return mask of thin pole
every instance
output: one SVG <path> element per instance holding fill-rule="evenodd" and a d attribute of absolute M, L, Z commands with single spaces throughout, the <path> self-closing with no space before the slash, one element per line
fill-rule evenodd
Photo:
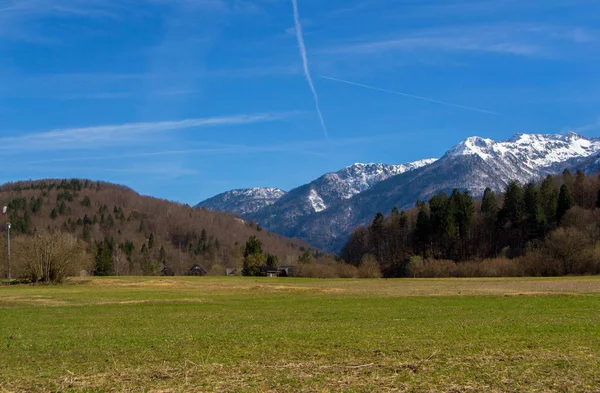
<path fill-rule="evenodd" d="M 8 267 L 8 286 L 10 286 L 11 279 L 10 262 L 10 258 L 11 254 L 10 249 L 10 233 L 11 225 L 12 224 L 8 223 L 7 237 L 8 243 L 7 247 L 8 249 L 8 261 L 7 259 Z"/>

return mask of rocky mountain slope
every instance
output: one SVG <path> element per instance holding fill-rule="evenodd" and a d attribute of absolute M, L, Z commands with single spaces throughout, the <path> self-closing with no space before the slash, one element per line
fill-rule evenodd
<path fill-rule="evenodd" d="M 378 164 L 356 164 L 334 174 L 327 174 L 311 183 L 294 189 L 271 205 L 247 216 L 272 231 L 288 236 L 301 238 L 318 247 L 332 251 L 338 251 L 354 228 L 370 221 L 379 212 L 387 213 L 395 206 L 402 208 L 412 207 L 418 199 L 424 200 L 441 190 L 450 191 L 455 188 L 468 190 L 475 196 L 481 196 L 486 186 L 500 192 L 512 179 L 524 183 L 552 173 L 557 173 L 566 168 L 576 169 L 586 166 L 593 169 L 599 165 L 596 154 L 600 153 L 600 140 L 585 138 L 571 132 L 567 135 L 518 134 L 505 141 L 499 142 L 479 137 L 470 137 L 453 147 L 440 160 L 425 160 L 397 170 Z"/>
<path fill-rule="evenodd" d="M 326 174 L 310 183 L 292 190 L 274 204 L 248 216 L 252 220 L 260 223 L 276 232 L 285 233 L 291 228 L 303 222 L 312 215 L 321 213 L 371 188 L 382 181 L 394 176 L 416 169 L 429 164 L 435 160 L 429 159 L 400 165 L 371 164 L 355 164 L 334 173 Z"/>
<path fill-rule="evenodd" d="M 284 196 L 286 192 L 276 188 L 253 188 L 249 189 L 242 189 L 226 192 L 199 203 L 196 207 L 214 211 L 229 212 L 243 216 L 255 213 L 264 208 L 271 205 Z"/>

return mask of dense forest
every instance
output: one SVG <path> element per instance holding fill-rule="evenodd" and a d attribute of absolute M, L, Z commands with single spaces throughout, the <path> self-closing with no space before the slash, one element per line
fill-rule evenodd
<path fill-rule="evenodd" d="M 574 175 L 566 169 L 561 176 L 547 176 L 543 181 L 524 185 L 514 182 L 508 184 L 503 192 L 498 194 L 487 188 L 481 200 L 475 200 L 465 191 L 440 192 L 427 201 L 419 201 L 411 211 L 399 211 L 395 207 L 388 217 L 378 214 L 369 226 L 356 229 L 342 250 L 342 258 L 359 267 L 365 259 L 375 258 L 384 274 L 391 277 L 422 276 L 496 276 L 594 274 L 600 273 L 600 249 L 596 246 L 600 236 L 600 176 L 587 176 L 580 170 Z"/>
<path fill-rule="evenodd" d="M 54 250 L 60 248 L 78 256 L 76 266 L 68 274 L 79 274 L 83 271 L 97 275 L 130 275 L 189 274 L 191 268 L 197 264 L 203 274 L 225 274 L 226 267 L 242 272 L 247 244 L 250 238 L 261 245 L 265 263 L 284 265 L 295 265 L 299 259 L 317 261 L 325 257 L 301 241 L 288 239 L 264 230 L 253 222 L 246 222 L 231 214 L 196 209 L 189 206 L 140 195 L 128 188 L 107 183 L 73 179 L 75 180 L 51 180 L 11 183 L 0 186 L 0 206 L 8 206 L 7 215 L 2 218 L 0 250 L 6 250 L 6 223 L 11 222 L 12 252 L 12 277 L 24 276 L 33 254 L 41 252 L 32 249 L 33 245 L 48 243 L 43 250 Z M 0 275 L 6 278 L 7 252 L 0 252 Z"/>

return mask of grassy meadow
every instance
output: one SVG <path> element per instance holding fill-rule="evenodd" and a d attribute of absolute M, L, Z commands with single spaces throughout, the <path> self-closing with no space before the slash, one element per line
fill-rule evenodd
<path fill-rule="evenodd" d="M 600 392 L 600 277 L 491 279 L 322 280 L 283 278 L 194 277 L 160 278 L 119 277 L 74 279 L 68 285 L 0 287 L 0 392 L 324 392 Z"/>

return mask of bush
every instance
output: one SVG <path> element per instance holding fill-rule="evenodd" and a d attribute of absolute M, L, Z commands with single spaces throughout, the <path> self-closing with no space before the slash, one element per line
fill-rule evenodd
<path fill-rule="evenodd" d="M 310 264 L 299 264 L 298 276 L 302 277 L 313 278 L 338 278 L 338 273 L 336 268 L 330 264 L 316 263 L 312 263 Z"/>
<path fill-rule="evenodd" d="M 378 262 L 374 256 L 369 254 L 365 254 L 361 259 L 361 263 L 358 269 L 358 274 L 360 278 L 382 278 L 382 273 Z"/>
<path fill-rule="evenodd" d="M 207 274 L 209 276 L 225 276 L 226 274 L 226 270 L 223 266 L 218 264 L 214 264 L 211 268 Z"/>
<path fill-rule="evenodd" d="M 358 268 L 356 266 L 342 262 L 338 262 L 336 265 L 337 277 L 344 278 L 358 278 L 359 276 Z"/>
<path fill-rule="evenodd" d="M 410 276 L 417 278 L 435 278 L 450 277 L 455 275 L 456 267 L 455 262 L 446 260 L 431 260 L 429 259 L 425 260 L 421 257 L 415 256 L 411 257 L 408 269 Z"/>
<path fill-rule="evenodd" d="M 85 245 L 79 242 L 71 235 L 57 232 L 53 233 L 37 234 L 32 237 L 22 238 L 15 244 L 14 251 L 18 274 L 22 278 L 28 278 L 34 283 L 40 282 L 51 283 L 61 283 L 65 277 L 75 275 L 83 269 L 90 269 L 92 262 L 91 257 L 85 252 Z"/>
<path fill-rule="evenodd" d="M 593 263 L 593 245 L 585 233 L 578 229 L 571 227 L 569 228 L 559 228 L 551 233 L 546 244 L 546 249 L 550 258 L 557 262 L 561 268 L 560 274 L 587 274 L 588 266 Z"/>

